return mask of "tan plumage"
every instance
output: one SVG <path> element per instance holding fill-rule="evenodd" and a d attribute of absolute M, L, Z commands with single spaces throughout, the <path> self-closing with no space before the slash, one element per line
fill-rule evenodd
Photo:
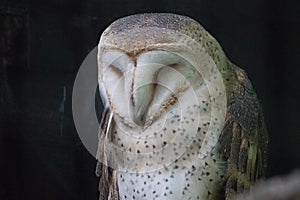
<path fill-rule="evenodd" d="M 220 98 L 225 95 L 226 110 L 223 129 L 219 132 L 213 132 L 212 140 L 217 139 L 216 143 L 209 141 L 213 146 L 205 145 L 203 141 L 206 137 L 206 133 L 200 132 L 206 127 L 199 125 L 197 134 L 199 141 L 202 140 L 202 144 L 194 144 L 198 154 L 205 154 L 202 158 L 204 166 L 196 166 L 195 174 L 200 182 L 195 181 L 191 174 L 186 182 L 188 188 L 184 187 L 181 197 L 194 198 L 219 199 L 223 197 L 227 199 L 233 198 L 235 194 L 248 190 L 255 181 L 263 176 L 266 163 L 266 152 L 268 139 L 261 110 L 255 93 L 244 71 L 237 67 L 228 60 L 217 41 L 197 22 L 187 17 L 171 14 L 147 14 L 135 15 L 119 19 L 108 27 L 101 36 L 98 52 L 99 74 L 99 80 L 103 101 L 106 106 L 100 126 L 98 156 L 97 173 L 100 177 L 99 189 L 100 193 L 100 200 L 109 199 L 119 199 L 132 198 L 133 192 L 126 193 L 129 187 L 124 188 L 120 179 L 123 176 L 133 181 L 133 175 L 117 170 L 120 165 L 113 153 L 107 151 L 105 147 L 105 138 L 110 138 L 117 147 L 125 151 L 133 149 L 139 153 L 140 144 L 131 144 L 130 140 L 124 140 L 118 136 L 121 130 L 116 128 L 120 123 L 127 129 L 134 131 L 141 126 L 146 133 L 148 128 L 162 116 L 162 112 L 171 110 L 183 94 L 187 91 L 185 83 L 174 86 L 175 94 L 167 98 L 154 96 L 159 90 L 151 85 L 141 90 L 137 82 L 147 80 L 147 70 L 152 68 L 146 68 L 140 72 L 135 68 L 142 58 L 152 58 L 151 52 L 159 52 L 154 55 L 161 54 L 165 51 L 177 52 L 177 55 L 189 56 L 196 61 L 196 68 L 202 72 L 209 73 L 202 62 L 208 66 L 216 66 L 224 84 L 225 94 L 222 95 L 222 87 L 219 82 L 209 81 L 204 83 L 208 86 L 221 91 L 215 97 Z M 123 73 L 124 67 L 113 67 L 111 72 L 107 73 L 103 59 L 114 57 L 114 50 L 125 55 L 122 62 L 133 67 L 133 76 L 128 83 L 124 78 L 125 90 L 131 94 L 116 97 L 112 95 L 107 79 L 111 79 L 109 83 L 114 83 L 114 77 L 106 77 L 110 75 L 118 77 L 118 74 Z M 170 168 L 175 175 L 180 173 L 187 174 L 189 170 L 184 171 L 186 165 L 195 166 L 185 161 L 186 155 L 194 151 L 188 150 L 174 161 L 180 164 L 171 163 L 164 172 L 166 177 Z M 194 71 L 190 73 L 193 68 L 187 68 L 185 63 L 181 68 L 175 65 L 175 69 L 183 74 L 196 90 L 204 81 L 196 75 Z M 145 181 L 144 196 L 139 197 L 135 192 L 134 197 L 138 199 L 152 197 L 158 199 L 174 199 L 171 193 L 167 195 L 152 189 L 145 189 L 152 184 Z M 128 157 L 131 163 L 137 164 L 135 170 L 141 170 L 140 166 L 144 163 L 142 158 L 138 160 Z M 156 112 L 150 113 L 153 100 L 160 102 L 160 106 Z M 165 177 L 154 173 L 145 173 L 155 181 Z M 172 183 L 165 183 L 166 188 L 179 188 Z M 122 105 L 121 101 L 126 101 L 127 96 L 129 102 L 128 107 Z M 136 184 L 145 178 L 135 178 Z M 222 120 L 222 113 L 214 118 Z M 183 170 L 179 171 L 177 167 L 182 165 Z M 134 78 L 137 74 L 144 77 Z M 199 183 L 199 191 L 194 190 L 198 185 Z M 218 72 L 211 71 L 211 76 Z M 105 52 L 113 52 L 107 56 Z M 159 166 L 154 162 L 154 168 Z M 131 114 L 126 113 L 128 108 Z M 188 195 L 185 190 L 191 191 Z M 126 150 L 127 141 L 129 146 Z M 165 54 L 172 57 L 173 55 Z"/>

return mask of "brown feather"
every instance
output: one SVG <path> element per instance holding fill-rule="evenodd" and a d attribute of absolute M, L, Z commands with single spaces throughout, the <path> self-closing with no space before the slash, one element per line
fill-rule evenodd
<path fill-rule="evenodd" d="M 228 109 L 224 128 L 220 140 L 220 150 L 225 160 L 227 160 L 227 180 L 225 186 L 225 193 L 226 199 L 233 199 L 238 194 L 249 190 L 254 183 L 254 182 L 263 177 L 266 164 L 266 153 L 268 138 L 265 126 L 263 121 L 262 112 L 259 106 L 259 103 L 253 90 L 251 84 L 246 75 L 245 72 L 238 68 L 236 68 L 237 82 L 233 93 L 228 102 Z"/>

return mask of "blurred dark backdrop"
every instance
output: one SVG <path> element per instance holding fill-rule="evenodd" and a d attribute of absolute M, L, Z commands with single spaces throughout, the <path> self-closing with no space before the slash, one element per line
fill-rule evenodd
<path fill-rule="evenodd" d="M 170 0 L 154 0 L 150 1 L 136 0 L 85 0 L 57 0 L 41 1 L 37 0 L 17 1 L 6 1 L 2 0 L 0 6 L 0 127 L 0 200 L 26 199 L 30 200 L 41 199 L 46 200 L 61 199 L 70 200 L 97 199 L 97 179 L 94 173 L 96 161 L 85 149 L 78 138 L 72 117 L 71 102 L 72 88 L 76 74 L 83 59 L 97 44 L 101 33 L 113 20 L 126 15 L 143 12 L 171 12 L 190 16 L 200 22 L 220 43 L 230 59 L 236 64 L 246 70 L 250 78 L 262 104 L 271 140 L 269 161 L 268 176 L 287 173 L 293 169 L 300 167 L 300 122 L 299 111 L 300 25 L 300 5 L 287 0 L 279 2 L 263 0 L 242 1 L 232 0 L 227 1 L 193 0 L 178 1 Z M 65 89 L 66 101 L 62 105 Z"/>

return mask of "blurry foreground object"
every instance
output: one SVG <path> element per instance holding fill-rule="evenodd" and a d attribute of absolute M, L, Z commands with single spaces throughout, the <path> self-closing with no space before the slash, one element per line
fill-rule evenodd
<path fill-rule="evenodd" d="M 298 170 L 286 176 L 278 176 L 270 179 L 266 181 L 262 181 L 256 184 L 255 185 L 250 191 L 250 193 L 246 195 L 242 195 L 237 198 L 237 200 L 260 200 L 258 199 L 267 200 L 300 200 L 300 171 Z"/>

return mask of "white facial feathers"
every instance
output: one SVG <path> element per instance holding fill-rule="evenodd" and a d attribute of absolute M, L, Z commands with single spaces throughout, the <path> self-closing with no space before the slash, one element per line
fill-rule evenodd
<path fill-rule="evenodd" d="M 195 80 L 200 80 L 200 75 L 198 75 L 188 61 L 177 54 L 168 51 L 156 50 L 144 52 L 133 58 L 123 52 L 111 50 L 104 53 L 102 58 L 103 76 L 103 83 L 106 89 L 105 93 L 107 95 L 111 105 L 118 114 L 129 123 L 134 123 L 138 125 L 143 126 L 145 122 L 158 112 L 163 106 L 166 110 L 169 104 L 176 103 L 177 96 L 187 88 L 195 83 Z"/>

